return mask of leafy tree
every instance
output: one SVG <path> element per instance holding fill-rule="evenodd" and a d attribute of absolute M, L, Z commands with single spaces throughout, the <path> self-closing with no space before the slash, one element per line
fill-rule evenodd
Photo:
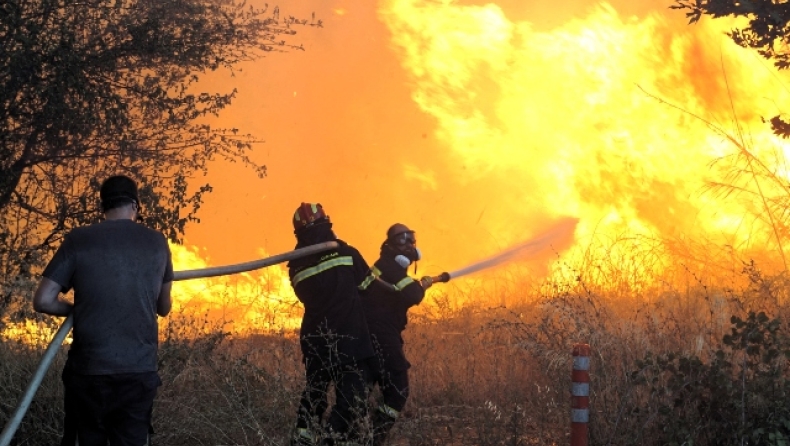
<path fill-rule="evenodd" d="M 733 29 L 727 34 L 734 42 L 742 47 L 754 49 L 763 57 L 774 62 L 775 66 L 782 71 L 790 66 L 790 50 L 787 46 L 790 42 L 790 3 L 784 1 L 768 0 L 675 0 L 675 4 L 669 7 L 673 9 L 685 10 L 690 23 L 697 23 L 703 15 L 708 15 L 714 18 L 718 18 L 731 16 L 737 18 L 745 18 L 749 21 L 747 26 Z M 774 116 L 770 121 L 774 133 L 784 138 L 790 137 L 790 122 L 780 116 Z"/>
<path fill-rule="evenodd" d="M 233 100 L 236 92 L 198 92 L 200 75 L 217 70 L 234 70 L 241 62 L 254 60 L 270 52 L 302 48 L 290 42 L 297 26 L 321 26 L 321 22 L 281 16 L 278 8 L 257 9 L 235 0 L 6 0 L 0 3 L 0 316 L 10 311 L 10 305 L 70 228 L 98 220 L 97 190 L 102 179 L 111 174 L 125 173 L 139 180 L 145 223 L 166 233 L 171 240 L 178 242 L 188 221 L 195 221 L 204 195 L 212 190 L 209 184 L 188 189 L 188 179 L 206 173 L 208 163 L 215 159 L 238 161 L 251 167 L 262 177 L 266 167 L 252 162 L 248 156 L 255 137 L 241 134 L 235 129 L 214 129 L 202 119 L 217 114 Z"/>

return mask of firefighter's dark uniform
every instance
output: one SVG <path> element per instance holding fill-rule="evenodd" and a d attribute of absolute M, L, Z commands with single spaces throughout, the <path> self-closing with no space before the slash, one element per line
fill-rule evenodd
<path fill-rule="evenodd" d="M 374 444 L 380 444 L 406 404 L 409 392 L 408 381 L 408 370 L 410 364 L 405 355 L 402 333 L 407 324 L 407 312 L 409 308 L 420 303 L 425 295 L 425 291 L 421 283 L 408 276 L 407 269 L 397 263 L 392 255 L 383 253 L 375 263 L 368 276 L 361 286 L 363 307 L 376 353 L 376 357 L 371 368 L 369 385 L 378 384 L 382 393 L 382 399 L 372 418 L 374 430 Z"/>
<path fill-rule="evenodd" d="M 336 399 L 327 423 L 333 433 L 343 437 L 349 434 L 350 423 L 361 412 L 365 410 L 365 385 L 366 361 L 374 355 L 358 292 L 358 285 L 365 279 L 369 267 L 357 249 L 334 237 L 329 223 L 304 230 L 299 236 L 298 248 L 333 240 L 340 244 L 339 248 L 288 262 L 289 274 L 296 295 L 305 307 L 300 333 L 300 342 L 306 374 L 306 387 L 302 395 L 298 411 L 297 430 L 299 436 L 309 443 L 312 436 L 320 427 L 313 424 L 320 421 L 327 407 L 327 392 L 330 382 L 334 383 Z"/>

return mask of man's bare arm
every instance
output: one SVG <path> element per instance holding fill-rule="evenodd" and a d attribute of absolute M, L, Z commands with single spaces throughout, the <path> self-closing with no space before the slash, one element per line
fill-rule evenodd
<path fill-rule="evenodd" d="M 35 292 L 33 299 L 33 304 L 35 311 L 56 316 L 66 316 L 70 314 L 73 308 L 72 304 L 60 298 L 61 285 L 56 282 L 43 276 Z"/>
<path fill-rule="evenodd" d="M 163 317 L 168 315 L 171 310 L 172 306 L 171 294 L 172 282 L 168 282 L 162 284 L 158 298 L 157 303 L 157 314 Z"/>

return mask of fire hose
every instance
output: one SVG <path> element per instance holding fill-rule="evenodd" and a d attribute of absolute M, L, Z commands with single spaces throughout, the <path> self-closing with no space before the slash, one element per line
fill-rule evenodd
<path fill-rule="evenodd" d="M 68 315 L 48 346 L 37 369 L 22 398 L 15 412 L 0 434 L 0 446 L 8 446 L 23 417 L 30 405 L 35 394 L 57 353 L 73 325 L 73 315 Z M 302 248 L 258 260 L 238 264 L 200 269 L 174 272 L 174 281 L 178 281 L 227 275 L 259 269 L 338 247 L 338 242 L 331 241 Z"/>

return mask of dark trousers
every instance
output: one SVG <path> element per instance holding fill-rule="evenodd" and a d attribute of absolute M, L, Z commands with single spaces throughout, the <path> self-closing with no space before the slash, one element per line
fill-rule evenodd
<path fill-rule="evenodd" d="M 77 441 L 77 420 L 76 415 L 78 410 L 75 407 L 75 400 L 73 395 L 72 397 L 73 389 L 69 388 L 64 385 L 64 429 L 61 441 L 60 446 L 75 446 Z M 64 383 L 65 385 L 65 377 L 63 377 Z M 65 375 L 66 371 L 64 370 L 63 374 Z"/>
<path fill-rule="evenodd" d="M 372 446 L 380 446 L 384 444 L 388 435 L 406 404 L 409 394 L 408 363 L 402 353 L 402 349 L 393 349 L 388 352 L 394 356 L 387 356 L 388 351 L 377 344 L 377 355 L 372 359 L 371 364 L 368 384 L 371 390 L 378 385 L 383 396 L 372 414 L 371 420 L 373 432 Z M 403 360 L 388 361 L 394 357 Z M 402 364 L 406 364 L 406 368 L 402 368 Z"/>
<path fill-rule="evenodd" d="M 408 369 L 398 370 L 387 369 L 384 362 L 377 358 L 374 362 L 375 365 L 371 367 L 373 369 L 370 374 L 369 384 L 371 388 L 378 383 L 382 396 L 382 403 L 398 412 L 402 411 L 406 404 L 409 394 L 409 388 Z"/>
<path fill-rule="evenodd" d="M 331 360 L 314 355 L 304 357 L 306 376 L 306 387 L 302 394 L 298 411 L 297 428 L 308 428 L 315 429 L 319 426 L 313 426 L 313 421 L 320 422 L 328 406 L 327 393 L 330 384 L 334 384 L 335 396 L 335 402 L 328 419 L 327 423 L 333 432 L 348 437 L 351 424 L 361 415 L 365 413 L 367 368 L 365 362 L 351 362 L 343 364 L 333 364 Z"/>
<path fill-rule="evenodd" d="M 64 443 L 71 440 L 66 438 L 74 429 L 80 446 L 106 446 L 109 442 L 110 446 L 144 446 L 147 442 L 154 398 L 161 381 L 156 371 L 152 372 L 110 375 L 81 375 L 65 370 L 62 375 L 65 391 L 64 407 L 66 411 L 66 426 L 64 432 Z"/>

